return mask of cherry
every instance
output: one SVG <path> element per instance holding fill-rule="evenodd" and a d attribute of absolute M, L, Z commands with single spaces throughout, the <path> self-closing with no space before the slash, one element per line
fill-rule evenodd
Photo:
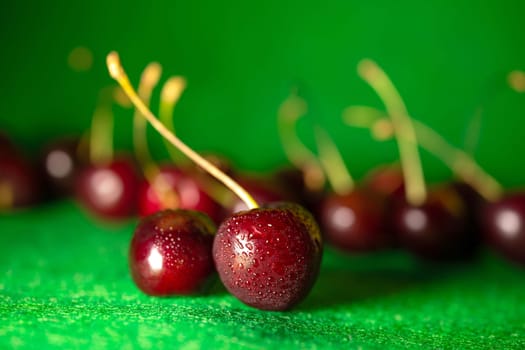
<path fill-rule="evenodd" d="M 481 211 L 481 225 L 488 242 L 492 246 L 503 255 L 509 259 L 520 264 L 525 265 L 525 193 L 522 192 L 511 193 L 496 201 L 487 203 Z"/>
<path fill-rule="evenodd" d="M 376 250 L 387 247 L 391 242 L 392 237 L 386 224 L 386 204 L 385 197 L 363 188 L 357 188 L 352 191 L 343 195 L 333 194 L 328 196 L 323 200 L 320 211 L 320 216 L 322 231 L 326 239 L 339 249 L 349 252 L 360 252 Z"/>
<path fill-rule="evenodd" d="M 41 197 L 41 186 L 37 176 L 36 170 L 31 163 L 26 160 L 22 155 L 14 150 L 13 152 L 5 152 L 0 153 L 0 211 L 12 209 L 13 208 L 29 206 L 38 202 Z"/>
<path fill-rule="evenodd" d="M 306 185 L 304 171 L 298 168 L 287 167 L 280 169 L 273 174 L 277 183 L 279 183 L 281 187 L 287 189 L 291 195 L 287 200 L 296 201 L 304 206 L 309 210 L 314 213 L 318 211 L 319 204 L 324 194 L 322 187 L 314 189 Z"/>
<path fill-rule="evenodd" d="M 445 260 L 458 260 L 472 256 L 477 247 L 476 232 L 469 230 L 465 203 L 454 189 L 448 186 L 442 186 L 429 191 L 426 201 L 420 205 L 409 204 L 403 196 L 398 196 L 394 199 L 391 210 L 392 225 L 397 235 L 400 245 L 417 256 L 426 259 L 438 261 Z"/>
<path fill-rule="evenodd" d="M 221 280 L 230 292 L 246 304 L 264 310 L 285 310 L 294 306 L 307 295 L 316 279 L 321 262 L 322 244 L 319 229 L 311 214 L 298 204 L 282 203 L 265 208 L 254 209 L 238 213 L 225 220 L 219 228 L 213 246 L 213 256 Z"/>
<path fill-rule="evenodd" d="M 78 153 L 79 143 L 78 139 L 74 138 L 64 138 L 55 141 L 45 146 L 40 156 L 39 165 L 48 191 L 51 196 L 55 196 L 68 195 L 74 193 L 74 183 L 80 171 L 81 167 L 85 165 L 84 160 L 80 158 Z"/>
<path fill-rule="evenodd" d="M 163 209 L 173 208 L 190 209 L 200 211 L 206 213 L 216 222 L 220 221 L 221 216 L 220 211 L 220 206 L 202 190 L 201 186 L 194 178 L 189 176 L 174 166 L 163 166 L 151 181 L 143 181 L 139 189 L 139 215 L 144 216 L 149 215 Z"/>
<path fill-rule="evenodd" d="M 389 196 L 400 190 L 402 191 L 404 186 L 404 179 L 403 174 L 400 168 L 397 164 L 392 165 L 387 165 L 376 168 L 369 172 L 365 177 L 363 181 L 363 185 L 368 188 L 376 192 L 385 196 Z"/>
<path fill-rule="evenodd" d="M 125 158 L 118 158 L 110 162 L 86 167 L 80 174 L 75 184 L 75 191 L 78 199 L 85 208 L 96 215 L 106 219 L 121 219 L 129 217 L 136 213 L 138 179 L 136 171 L 133 163 Z"/>
<path fill-rule="evenodd" d="M 263 309 L 274 310 L 282 310 L 292 307 L 306 296 L 315 282 L 320 266 L 322 250 L 322 241 L 318 226 L 310 213 L 297 204 L 281 204 L 262 209 L 249 193 L 230 177 L 191 149 L 154 116 L 132 86 L 121 64 L 117 52 L 111 52 L 107 57 L 107 65 L 111 77 L 116 80 L 145 119 L 168 141 L 186 156 L 221 182 L 245 202 L 249 210 L 240 212 L 226 219 L 221 225 L 213 243 L 213 257 L 221 279 L 227 288 L 244 303 Z"/>
<path fill-rule="evenodd" d="M 135 230 L 131 243 L 129 253 L 129 265 L 133 280 L 139 289 L 148 295 L 159 296 L 166 296 L 178 294 L 189 294 L 200 291 L 206 284 L 215 271 L 212 255 L 213 236 L 216 229 L 214 224 L 205 214 L 195 211 L 178 209 L 174 210 L 168 209 L 143 218 Z"/>

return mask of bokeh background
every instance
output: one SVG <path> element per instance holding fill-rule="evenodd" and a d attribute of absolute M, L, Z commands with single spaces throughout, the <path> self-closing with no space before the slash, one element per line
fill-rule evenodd
<path fill-rule="evenodd" d="M 105 68 L 105 55 L 112 50 L 118 50 L 133 82 L 137 84 L 141 70 L 153 59 L 164 65 L 164 79 L 176 73 L 188 78 L 188 88 L 175 112 L 176 127 L 182 139 L 198 150 L 225 154 L 241 167 L 251 170 L 263 170 L 287 163 L 277 134 L 276 111 L 293 86 L 298 85 L 309 104 L 309 115 L 299 124 L 299 133 L 308 145 L 314 146 L 311 125 L 318 122 L 331 133 L 344 155 L 350 169 L 358 178 L 374 166 L 398 158 L 394 142 L 375 143 L 367 132 L 347 127 L 342 123 L 341 114 L 346 106 L 360 104 L 382 107 L 377 95 L 356 75 L 356 65 L 363 58 L 373 58 L 384 68 L 398 87 L 412 115 L 430 125 L 457 146 L 462 146 L 469 121 L 481 103 L 485 106 L 476 157 L 484 167 L 506 186 L 515 187 L 525 183 L 525 166 L 519 154 L 525 149 L 525 97 L 508 88 L 505 81 L 508 71 L 525 68 L 525 2 L 518 0 L 494 1 L 446 1 L 432 2 L 410 1 L 314 1 L 268 0 L 263 2 L 231 1 L 136 1 L 110 2 L 96 0 L 86 2 L 52 1 L 3 3 L 0 15 L 2 52 L 0 56 L 0 126 L 34 154 L 47 140 L 63 134 L 79 134 L 88 130 L 100 88 L 112 83 Z M 131 148 L 131 111 L 115 108 L 117 126 L 115 143 L 118 148 Z M 88 71 L 78 72 L 68 67 L 67 56 L 77 46 L 87 47 L 93 52 L 93 65 Z M 431 182 L 451 175 L 437 160 L 423 153 L 426 175 Z M 165 156 L 162 144 L 154 133 L 149 134 L 158 159 Z"/>

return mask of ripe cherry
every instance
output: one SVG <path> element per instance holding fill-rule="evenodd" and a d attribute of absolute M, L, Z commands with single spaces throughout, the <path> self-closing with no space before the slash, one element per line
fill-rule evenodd
<path fill-rule="evenodd" d="M 165 127 L 152 113 L 133 88 L 121 64 L 117 53 L 113 52 L 107 56 L 107 63 L 110 74 L 119 84 L 144 117 L 170 143 L 243 199 L 250 210 L 240 212 L 227 219 L 221 224 L 213 245 L 214 259 L 222 280 L 228 289 L 243 302 L 262 309 L 279 310 L 290 308 L 305 297 L 315 282 L 321 261 L 322 243 L 319 229 L 312 216 L 303 208 L 295 204 L 283 204 L 269 208 L 259 208 L 252 196 L 236 182 L 190 148 Z M 238 270 L 231 271 L 242 279 L 243 284 L 235 284 L 236 280 L 226 273 L 235 263 Z M 238 259 L 246 259 L 246 265 L 240 266 Z M 270 275 L 261 278 L 263 272 Z M 253 252 L 250 258 L 249 251 Z"/>
<path fill-rule="evenodd" d="M 201 187 L 199 183 L 194 178 L 189 176 L 174 166 L 163 166 L 151 181 L 143 181 L 139 189 L 139 215 L 146 216 L 163 209 L 174 208 L 188 209 L 200 211 L 209 215 L 215 222 L 219 221 L 221 217 L 219 204 L 214 201 Z"/>
<path fill-rule="evenodd" d="M 468 229 L 467 209 L 462 199 L 454 189 L 448 186 L 442 186 L 429 191 L 427 198 L 421 205 L 413 205 L 408 203 L 403 196 L 397 196 L 394 200 L 391 210 L 392 224 L 401 246 L 421 258 L 438 261 L 445 260 L 458 260 L 470 257 L 476 251 L 477 245 L 476 232 Z"/>
<path fill-rule="evenodd" d="M 47 191 L 49 195 L 54 196 L 68 195 L 74 193 L 74 183 L 82 167 L 85 166 L 85 159 L 81 159 L 78 152 L 79 144 L 78 139 L 74 138 L 63 138 L 46 145 L 40 155 L 39 166 L 44 177 Z"/>
<path fill-rule="evenodd" d="M 81 204 L 92 213 L 104 219 L 121 219 L 129 217 L 136 213 L 138 179 L 136 170 L 132 162 L 125 158 L 118 158 L 108 163 L 100 164 L 88 166 L 82 171 L 77 180 L 75 186 L 76 195 Z"/>
<path fill-rule="evenodd" d="M 286 200 L 286 196 L 281 194 L 275 186 L 272 186 L 257 179 L 246 177 L 241 177 L 236 180 L 253 198 L 257 203 L 264 204 Z M 222 217 L 227 217 L 232 214 L 248 209 L 247 204 L 238 197 L 234 197 L 233 200 L 226 209 Z"/>
<path fill-rule="evenodd" d="M 129 252 L 129 266 L 134 281 L 138 288 L 148 295 L 161 296 L 188 294 L 202 290 L 213 275 L 215 270 L 211 252 L 214 234 L 216 229 L 212 221 L 205 214 L 195 211 L 179 209 L 175 210 L 165 210 L 143 218 L 135 230 Z"/>
<path fill-rule="evenodd" d="M 503 255 L 513 261 L 525 265 L 525 192 L 511 193 L 496 201 L 487 203 L 483 208 L 481 212 L 481 226 L 490 245 L 492 246 Z"/>
<path fill-rule="evenodd" d="M 18 152 L 14 151 L 12 152 L 0 153 L 0 211 L 9 210 L 14 208 L 30 206 L 38 202 L 41 198 L 41 185 L 39 181 L 35 167 Z"/>
<path fill-rule="evenodd" d="M 392 242 L 392 234 L 389 227 L 386 224 L 386 204 L 385 197 L 365 188 L 357 188 L 348 193 L 340 195 L 336 194 L 329 195 L 323 200 L 320 211 L 320 216 L 322 231 L 326 239 L 339 249 L 349 252 L 358 252 L 371 251 L 387 247 Z"/>
<path fill-rule="evenodd" d="M 213 256 L 221 280 L 229 291 L 247 305 L 266 310 L 285 310 L 294 306 L 306 296 L 315 282 L 320 266 L 322 250 L 322 243 L 319 229 L 311 214 L 298 204 L 283 203 L 264 208 L 254 209 L 237 213 L 225 220 L 219 228 L 213 246 Z"/>

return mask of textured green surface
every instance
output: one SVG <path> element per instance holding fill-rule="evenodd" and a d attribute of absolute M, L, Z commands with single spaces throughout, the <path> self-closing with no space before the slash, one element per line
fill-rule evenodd
<path fill-rule="evenodd" d="M 489 255 L 472 265 L 439 267 L 418 264 L 404 254 L 392 253 L 363 257 L 343 257 L 329 250 L 325 255 L 321 276 L 311 295 L 295 310 L 283 313 L 261 312 L 247 307 L 229 295 L 218 285 L 206 296 L 161 299 L 144 296 L 133 285 L 127 271 L 126 255 L 133 224 L 117 228 L 103 228 L 90 220 L 71 203 L 65 202 L 0 218 L 0 348 L 40 348 L 45 345 L 58 348 L 254 348 L 347 348 L 380 349 L 386 348 L 461 349 L 523 349 L 525 345 L 525 272 Z"/>

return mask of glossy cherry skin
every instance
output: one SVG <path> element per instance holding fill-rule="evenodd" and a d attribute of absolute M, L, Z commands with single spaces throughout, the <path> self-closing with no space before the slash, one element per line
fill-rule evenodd
<path fill-rule="evenodd" d="M 41 198 L 41 184 L 37 176 L 37 172 L 34 166 L 29 162 L 19 153 L 13 152 L 7 152 L 5 153 L 0 153 L 0 211 L 29 206 L 38 202 Z"/>
<path fill-rule="evenodd" d="M 304 299 L 311 289 L 318 275 L 322 254 L 322 240 L 318 226 L 310 213 L 298 204 L 282 203 L 269 207 L 240 212 L 225 220 L 218 229 L 213 246 L 213 256 L 220 278 L 224 285 L 233 295 L 246 304 L 259 309 L 268 310 L 284 310 L 289 309 Z"/>
<path fill-rule="evenodd" d="M 147 181 L 142 181 L 139 191 L 139 215 L 144 216 L 149 215 L 163 209 L 176 208 L 195 210 L 203 212 L 210 216 L 216 222 L 220 221 L 221 215 L 221 208 L 202 188 L 195 178 L 190 176 L 173 166 L 164 166 L 151 182 Z"/>
<path fill-rule="evenodd" d="M 385 196 L 389 196 L 394 194 L 403 192 L 404 184 L 404 179 L 403 174 L 399 165 L 395 164 L 389 165 L 381 166 L 369 172 L 363 181 L 363 186 Z"/>
<path fill-rule="evenodd" d="M 215 270 L 212 255 L 213 238 L 216 228 L 211 219 L 204 214 L 196 211 L 178 209 L 161 211 L 142 219 L 134 233 L 129 251 L 129 265 L 132 277 L 138 288 L 148 295 L 159 296 L 190 294 L 200 291 L 214 274 Z"/>
<path fill-rule="evenodd" d="M 481 223 L 488 242 L 492 246 L 503 255 L 509 259 L 522 265 L 525 265 L 525 192 L 516 192 L 507 195 L 497 201 L 488 203 L 482 208 Z"/>
<path fill-rule="evenodd" d="M 78 148 L 79 144 L 78 139 L 72 138 L 64 138 L 55 141 L 45 146 L 40 156 L 39 166 L 44 177 L 45 182 L 48 195 L 53 197 L 73 194 L 75 185 L 76 178 L 79 174 L 82 167 L 87 165 L 84 160 L 79 157 Z"/>
<path fill-rule="evenodd" d="M 137 202 L 137 191 L 139 180 L 134 164 L 129 160 L 125 158 L 118 158 L 107 164 L 93 165 L 84 168 L 77 179 L 75 186 L 76 197 L 87 210 L 100 218 L 110 220 L 118 220 L 130 217 L 136 214 Z"/>
<path fill-rule="evenodd" d="M 320 214 L 322 231 L 327 241 L 339 249 L 348 252 L 365 252 L 372 251 L 388 247 L 393 240 L 393 236 L 387 225 L 386 206 L 385 197 L 364 188 L 357 188 L 350 193 L 343 195 L 332 194 L 326 197 L 321 206 Z"/>
<path fill-rule="evenodd" d="M 471 257 L 477 249 L 476 238 L 476 233 L 468 229 L 467 214 L 464 202 L 454 189 L 446 185 L 429 191 L 427 200 L 422 205 L 416 206 L 407 203 L 403 196 L 398 195 L 394 200 L 391 210 L 392 224 L 401 246 L 420 258 L 437 261 L 460 260 Z"/>

